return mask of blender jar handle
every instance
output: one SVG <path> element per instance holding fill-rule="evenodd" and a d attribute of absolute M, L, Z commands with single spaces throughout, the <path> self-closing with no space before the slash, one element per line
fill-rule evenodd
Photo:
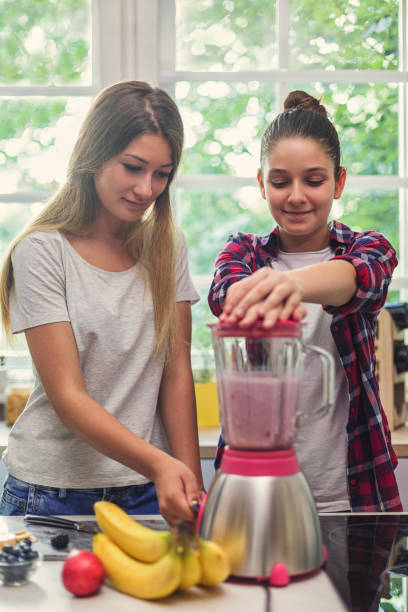
<path fill-rule="evenodd" d="M 306 351 L 313 351 L 319 353 L 322 365 L 323 393 L 323 407 L 328 411 L 333 407 L 334 403 L 334 360 L 331 354 L 319 347 L 306 344 L 304 347 Z"/>

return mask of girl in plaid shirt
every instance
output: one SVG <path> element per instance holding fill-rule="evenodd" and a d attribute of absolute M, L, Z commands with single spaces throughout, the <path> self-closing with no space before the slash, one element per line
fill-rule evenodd
<path fill-rule="evenodd" d="M 267 236 L 239 233 L 231 236 L 217 258 L 214 277 L 209 294 L 209 306 L 222 322 L 248 327 L 261 317 L 266 328 L 272 327 L 278 319 L 306 319 L 304 339 L 329 351 L 335 359 L 335 405 L 331 411 L 317 419 L 300 420 L 295 448 L 303 471 L 309 482 L 319 511 L 402 511 L 394 470 L 397 463 L 385 414 L 381 405 L 375 370 L 374 340 L 377 316 L 385 301 L 393 270 L 397 264 L 395 250 L 381 234 L 372 231 L 356 232 L 337 221 L 328 222 L 333 200 L 341 197 L 347 173 L 340 163 L 340 147 L 337 132 L 319 101 L 304 92 L 294 91 L 287 97 L 283 112 L 267 127 L 261 142 L 261 165 L 257 175 L 260 189 L 277 225 Z M 311 413 L 320 403 L 318 364 L 312 360 L 306 363 L 302 394 L 304 412 Z M 221 439 L 216 464 L 220 461 L 223 444 Z"/>

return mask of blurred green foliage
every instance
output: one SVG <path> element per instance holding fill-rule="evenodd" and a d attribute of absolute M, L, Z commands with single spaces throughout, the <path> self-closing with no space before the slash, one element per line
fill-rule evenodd
<path fill-rule="evenodd" d="M 376 70 L 399 70 L 398 44 L 398 22 L 399 0 L 339 0 L 324 2 L 316 2 L 312 0 L 290 0 L 291 16 L 290 20 L 291 68 L 302 69 L 306 68 Z"/>
<path fill-rule="evenodd" d="M 276 20 L 276 7 L 274 2 L 266 0 L 200 0 L 192 2 L 191 0 L 176 0 L 176 67 L 180 70 L 261 70 L 276 66 L 277 51 L 275 26 Z"/>
<path fill-rule="evenodd" d="M 34 216 L 35 212 L 38 212 L 43 205 L 39 203 L 29 205 L 25 204 L 18 204 L 10 202 L 11 203 L 2 203 L 0 206 L 0 262 L 8 245 L 26 223 Z"/>
<path fill-rule="evenodd" d="M 90 0 L 18 0 L 0 0 L 0 84 L 25 86 L 80 85 L 90 82 L 91 76 Z M 55 147 L 55 139 L 49 131 L 67 111 L 67 99 L 58 98 L 4 96 L 0 102 L 0 173 L 8 172 L 10 177 L 18 172 L 20 176 L 14 182 L 19 190 L 54 191 L 58 186 L 57 178 L 43 182 L 38 181 L 29 170 L 25 160 Z"/>
<path fill-rule="evenodd" d="M 53 180 L 45 184 L 36 180 L 32 175 L 23 160 L 38 155 L 42 151 L 50 150 L 55 144 L 55 138 L 49 135 L 49 128 L 55 125 L 66 111 L 66 99 L 42 98 L 37 99 L 27 98 L 3 98 L 0 102 L 0 172 L 19 172 L 18 188 L 22 189 L 43 191 L 47 190 L 52 191 L 58 188 L 57 180 Z"/>
<path fill-rule="evenodd" d="M 90 64 L 89 50 L 90 12 L 90 0 L 0 0 L 0 66 L 1 84 L 40 85 L 75 84 L 83 81 Z"/>
<path fill-rule="evenodd" d="M 186 145 L 180 172 L 187 174 L 223 174 L 255 176 L 258 159 L 258 150 L 262 134 L 267 124 L 276 115 L 276 84 L 270 83 L 248 82 L 250 83 L 207 82 L 201 83 L 181 83 L 176 86 L 175 96 L 186 127 Z"/>
<path fill-rule="evenodd" d="M 321 99 L 321 103 L 326 107 L 330 118 L 338 130 L 342 151 L 342 162 L 349 174 L 357 175 L 382 174 L 398 174 L 398 87 L 396 83 L 378 84 L 346 84 L 296 83 L 292 89 L 302 89 Z"/>
<path fill-rule="evenodd" d="M 288 58 L 282 58 L 282 62 L 292 68 L 300 69 L 304 68 L 398 70 L 398 22 L 399 0 L 330 0 L 324 3 L 313 0 L 290 0 L 289 35 L 290 54 Z M 258 0 L 177 0 L 177 34 L 176 38 L 177 50 L 176 68 L 180 70 L 268 70 L 276 67 L 278 54 L 276 25 L 277 15 L 275 2 Z"/>

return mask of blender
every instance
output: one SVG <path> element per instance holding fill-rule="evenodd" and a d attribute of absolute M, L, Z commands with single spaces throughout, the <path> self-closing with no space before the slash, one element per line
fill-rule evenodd
<path fill-rule="evenodd" d="M 217 390 L 219 400 L 221 431 L 226 445 L 217 471 L 200 509 L 196 528 L 201 537 L 215 541 L 223 547 L 229 557 L 232 576 L 244 579 L 266 580 L 272 585 L 287 585 L 291 577 L 315 571 L 324 564 L 325 554 L 317 511 L 308 483 L 300 470 L 293 445 L 299 418 L 314 418 L 332 406 L 334 366 L 332 356 L 321 348 L 302 342 L 302 324 L 294 321 L 278 321 L 271 329 L 264 329 L 260 322 L 246 329 L 219 323 L 210 324 L 215 359 Z M 322 405 L 300 413 L 299 406 L 302 389 L 303 363 L 312 353 L 316 353 L 321 362 L 322 382 Z"/>

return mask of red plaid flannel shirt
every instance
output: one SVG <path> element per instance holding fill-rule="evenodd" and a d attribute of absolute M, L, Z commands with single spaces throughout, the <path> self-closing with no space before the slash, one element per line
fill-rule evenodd
<path fill-rule="evenodd" d="M 378 384 L 375 374 L 376 359 L 374 345 L 377 316 L 385 302 L 392 273 L 397 263 L 395 250 L 381 234 L 372 231 L 356 232 L 338 221 L 332 221 L 329 226 L 330 232 L 330 245 L 334 251 L 334 259 L 348 260 L 356 269 L 358 289 L 350 301 L 340 307 L 323 306 L 328 313 L 332 314 L 331 332 L 339 353 L 347 378 L 350 404 L 347 431 L 348 438 L 347 475 L 350 504 L 353 511 L 402 511 L 394 470 L 397 464 L 397 459 L 391 445 L 391 436 L 386 417 L 380 401 Z M 214 277 L 209 293 L 208 299 L 211 310 L 216 316 L 220 316 L 228 287 L 266 265 L 270 265 L 277 256 L 279 231 L 276 227 L 271 233 L 263 237 L 252 234 L 237 233 L 231 236 L 217 258 Z M 221 439 L 215 465 L 219 465 L 223 444 Z"/>

